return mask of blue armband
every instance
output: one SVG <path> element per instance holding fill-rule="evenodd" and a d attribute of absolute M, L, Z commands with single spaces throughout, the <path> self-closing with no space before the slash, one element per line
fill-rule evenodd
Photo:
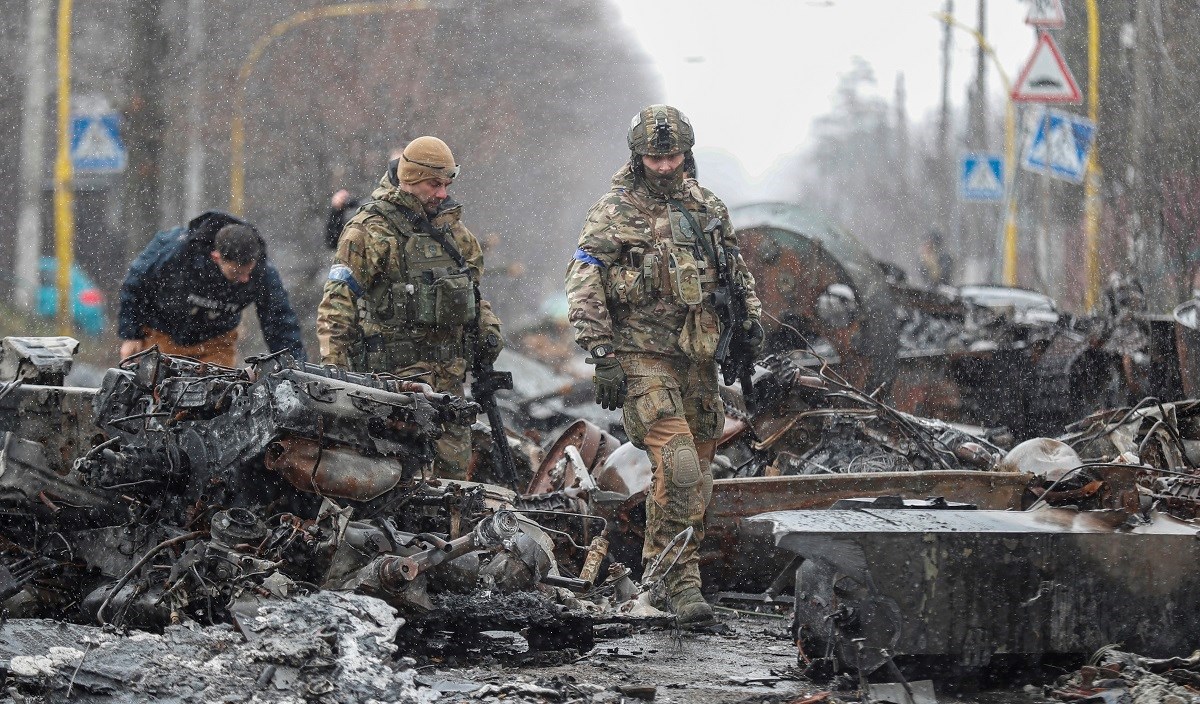
<path fill-rule="evenodd" d="M 574 259 L 581 262 L 594 265 L 601 268 L 605 268 L 605 265 L 599 260 L 581 249 L 577 249 L 574 255 Z"/>
<path fill-rule="evenodd" d="M 361 286 L 354 277 L 349 267 L 343 264 L 334 264 L 329 271 L 328 278 L 329 281 L 339 281 L 345 283 L 350 289 L 355 298 L 363 297 L 364 292 Z"/>

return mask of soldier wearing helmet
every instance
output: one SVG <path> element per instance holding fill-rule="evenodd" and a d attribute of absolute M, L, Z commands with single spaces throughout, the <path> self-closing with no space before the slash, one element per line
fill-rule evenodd
<path fill-rule="evenodd" d="M 647 517 L 643 561 L 649 565 L 676 535 L 690 527 L 695 531 L 664 583 L 680 623 L 697 625 L 712 621 L 713 612 L 701 594 L 697 547 L 704 534 L 704 515 L 712 493 L 711 463 L 724 421 L 714 356 L 721 325 L 710 298 L 716 284 L 716 262 L 709 261 L 714 244 L 737 246 L 726 206 L 714 194 L 698 184 L 692 150 L 695 139 L 691 122 L 678 109 L 665 105 L 651 105 L 634 116 L 628 134 L 631 160 L 614 175 L 611 190 L 590 209 L 566 278 L 566 290 L 577 343 L 591 354 L 587 362 L 595 365 L 596 402 L 609 409 L 623 407 L 623 423 L 631 441 L 650 455 L 654 474 L 646 505 Z M 754 292 L 754 279 L 739 256 L 732 267 L 745 286 L 751 344 L 762 346 L 761 306 Z"/>
<path fill-rule="evenodd" d="M 361 372 L 390 373 L 430 384 L 436 391 L 464 395 L 464 380 L 473 355 L 485 355 L 493 362 L 502 347 L 500 322 L 487 301 L 477 296 L 476 287 L 483 274 L 483 252 L 474 235 L 461 222 L 462 206 L 449 197 L 447 190 L 460 171 L 448 146 L 437 137 L 423 136 L 409 143 L 398 158 L 391 161 L 371 199 L 348 221 L 340 237 L 318 312 L 317 328 L 322 363 Z M 435 472 L 441 477 L 466 479 L 471 455 L 470 429 L 449 425 L 436 444 Z M 481 349 L 466 349 L 467 329 L 478 325 Z"/>

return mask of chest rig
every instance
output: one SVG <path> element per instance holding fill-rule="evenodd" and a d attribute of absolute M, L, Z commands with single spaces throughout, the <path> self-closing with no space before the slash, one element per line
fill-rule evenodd
<path fill-rule="evenodd" d="M 677 304 L 691 308 L 704 302 L 707 294 L 715 290 L 717 279 L 711 254 L 712 244 L 706 239 L 713 235 L 712 231 L 702 231 L 692 213 L 678 200 L 667 200 L 667 215 L 670 231 L 669 237 L 663 237 L 653 231 L 645 242 L 632 242 L 622 255 L 620 263 L 610 269 L 608 295 L 617 302 L 636 307 L 666 298 Z"/>
<path fill-rule="evenodd" d="M 462 356 L 461 335 L 464 326 L 475 322 L 478 310 L 474 284 L 465 259 L 452 240 L 448 227 L 437 228 L 422 216 L 383 200 L 375 200 L 364 205 L 362 211 L 383 216 L 397 233 L 394 259 L 389 261 L 383 276 L 370 286 L 360 302 L 365 320 L 364 333 L 368 327 L 375 328 L 364 340 L 369 364 L 373 369 L 392 369 L 421 361 L 448 361 Z"/>

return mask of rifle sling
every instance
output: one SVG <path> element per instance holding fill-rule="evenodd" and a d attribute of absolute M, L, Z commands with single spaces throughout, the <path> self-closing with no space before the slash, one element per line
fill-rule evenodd
<path fill-rule="evenodd" d="M 668 198 L 666 202 L 680 211 L 682 215 L 686 218 L 694 233 L 704 250 L 705 255 L 712 264 L 714 268 L 719 268 L 720 264 L 719 260 L 714 249 L 714 244 L 708 240 L 706 233 L 700 228 L 693 215 L 680 201 Z"/>

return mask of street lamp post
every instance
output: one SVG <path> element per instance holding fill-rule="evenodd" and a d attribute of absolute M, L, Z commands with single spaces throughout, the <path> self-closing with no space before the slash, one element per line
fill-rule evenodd
<path fill-rule="evenodd" d="M 1007 98 L 1005 116 L 1005 145 L 1004 176 L 1006 216 L 1003 233 L 1003 280 L 1006 285 L 1015 286 L 1017 282 L 1017 227 L 1015 189 L 1015 107 L 1011 97 L 1011 83 L 992 46 L 981 33 L 973 28 L 961 23 L 948 13 L 934 13 L 935 18 L 947 24 L 970 34 L 989 57 L 997 70 Z"/>
<path fill-rule="evenodd" d="M 1099 294 L 1100 284 L 1098 242 L 1100 211 L 1099 189 L 1100 185 L 1100 174 L 1098 160 L 1098 146 L 1093 146 L 1085 166 L 1084 190 L 1085 194 L 1085 267 L 1086 276 L 1085 309 L 1089 311 L 1094 307 Z M 1099 87 L 1099 14 L 1096 0 L 1087 0 L 1088 34 L 1088 117 L 1098 127 Z"/>
<path fill-rule="evenodd" d="M 246 93 L 249 79 L 259 59 L 274 40 L 299 26 L 318 19 L 356 16 L 427 9 L 430 4 L 424 0 L 388 0 L 380 2 L 355 2 L 322 6 L 299 12 L 277 23 L 266 33 L 258 38 L 240 66 L 235 87 L 235 99 L 231 129 L 230 198 L 230 212 L 242 216 L 245 206 L 245 127 Z"/>
<path fill-rule="evenodd" d="M 57 267 L 56 276 L 57 298 L 57 316 L 61 335 L 68 336 L 72 333 L 71 287 L 71 270 L 73 262 L 74 217 L 73 212 L 72 167 L 70 156 L 70 44 L 72 9 L 72 0 L 59 0 L 57 23 L 58 74 L 57 79 L 57 145 L 54 169 L 54 212 Z M 37 279 L 37 271 L 24 273 Z"/>

